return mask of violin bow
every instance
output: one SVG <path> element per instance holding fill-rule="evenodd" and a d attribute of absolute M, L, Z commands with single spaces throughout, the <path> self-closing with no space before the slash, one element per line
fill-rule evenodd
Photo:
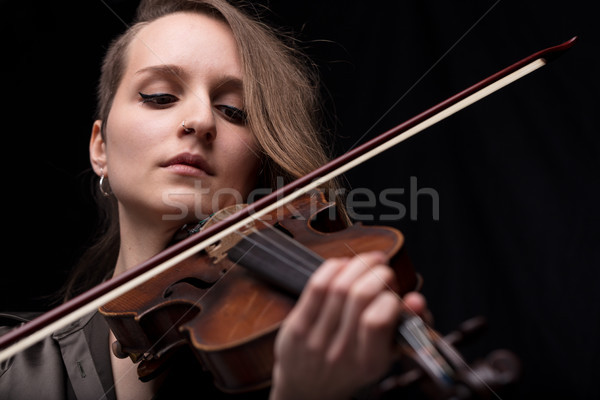
<path fill-rule="evenodd" d="M 0 337 L 0 362 L 33 345 L 56 330 L 64 327 L 166 270 L 264 215 L 286 204 L 411 137 L 429 127 L 538 69 L 559 56 L 574 45 L 578 37 L 574 37 L 564 43 L 539 51 L 488 77 L 397 126 L 370 140 L 306 175 L 282 187 L 223 220 L 199 232 L 164 250 L 140 265 L 98 285 Z"/>

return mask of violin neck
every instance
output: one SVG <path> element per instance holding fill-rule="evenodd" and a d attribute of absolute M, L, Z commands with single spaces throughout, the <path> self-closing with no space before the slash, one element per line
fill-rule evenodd
<path fill-rule="evenodd" d="M 444 387 L 449 387 L 453 385 L 454 381 L 454 370 L 439 351 L 436 345 L 437 341 L 432 338 L 430 331 L 419 316 L 405 314 L 397 330 L 397 338 L 398 342 L 404 342 L 410 347 L 423 370 L 433 379 L 439 384 Z"/>
<path fill-rule="evenodd" d="M 323 258 L 305 246 L 294 240 L 280 230 L 269 225 L 268 229 L 256 231 L 244 236 L 236 245 L 229 250 L 227 255 L 230 260 L 257 274 L 262 279 L 286 291 L 295 296 L 299 296 L 314 271 L 324 262 Z"/>

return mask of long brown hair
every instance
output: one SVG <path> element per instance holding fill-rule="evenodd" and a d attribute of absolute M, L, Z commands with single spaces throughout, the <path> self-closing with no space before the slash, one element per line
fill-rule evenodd
<path fill-rule="evenodd" d="M 293 38 L 279 32 L 246 13 L 243 8 L 233 6 L 225 0 L 141 0 L 134 24 L 112 42 L 103 61 L 97 94 L 97 119 L 102 121 L 102 135 L 106 135 L 105 127 L 114 97 L 126 68 L 129 44 L 142 27 L 163 16 L 178 12 L 191 12 L 205 14 L 224 22 L 229 26 L 236 41 L 241 58 L 244 76 L 244 103 L 250 129 L 256 138 L 263 156 L 263 167 L 258 183 L 264 187 L 275 189 L 278 183 L 287 183 L 310 172 L 328 161 L 327 148 L 323 137 L 318 75 L 315 66 L 299 51 Z M 113 196 L 106 197 L 98 192 L 95 196 L 99 206 L 102 224 L 95 242 L 84 254 L 65 288 L 64 299 L 69 298 L 101 281 L 111 272 L 117 259 L 120 241 L 116 200 Z M 324 188 L 329 193 L 338 193 L 336 181 Z"/>

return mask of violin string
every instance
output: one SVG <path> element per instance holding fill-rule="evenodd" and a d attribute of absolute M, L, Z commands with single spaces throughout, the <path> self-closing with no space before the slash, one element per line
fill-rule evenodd
<path fill-rule="evenodd" d="M 274 225 L 267 223 L 262 219 L 258 218 L 253 222 L 261 224 L 288 244 L 297 249 L 305 258 L 293 252 L 289 252 L 287 255 L 296 259 L 299 264 L 290 264 L 291 268 L 298 269 L 304 267 L 306 271 L 299 271 L 307 277 L 315 271 L 317 267 L 325 261 L 322 257 L 315 253 L 307 247 L 303 245 L 296 240 L 288 236 L 279 229 L 275 228 Z M 275 240 L 263 233 L 261 229 L 252 228 L 252 230 L 255 235 L 268 242 L 271 246 L 279 248 L 283 252 L 288 251 L 285 247 Z M 246 240 L 268 253 L 268 254 L 276 256 L 276 254 L 269 248 L 243 234 L 239 229 L 234 232 L 243 238 L 242 239 Z M 312 263 L 307 261 L 312 258 Z"/>
<path fill-rule="evenodd" d="M 255 225 L 246 225 L 236 230 L 232 233 L 240 236 L 242 241 L 248 242 L 252 247 L 245 250 L 241 256 L 236 258 L 235 263 L 244 266 L 242 259 L 256 247 L 278 262 L 280 262 L 287 268 L 300 274 L 301 279 L 305 282 L 319 265 L 325 260 L 296 241 L 290 238 L 282 232 L 260 218 L 252 222 L 259 223 L 266 227 L 286 243 L 299 250 L 302 255 L 291 252 L 282 244 L 268 235 L 264 234 L 261 229 L 256 229 Z M 256 240 L 249 234 L 242 231 L 250 231 L 262 241 Z M 218 219 L 229 216 L 230 215 L 226 212 L 219 215 Z M 314 260 L 311 265 L 310 259 Z"/>
<path fill-rule="evenodd" d="M 254 229 L 254 234 L 269 243 L 270 247 L 254 239 L 250 236 L 237 231 L 235 232 L 243 237 L 241 238 L 264 251 L 269 255 L 282 262 L 289 267 L 303 275 L 303 277 L 308 278 L 316 268 L 320 264 L 310 263 L 307 260 L 292 252 L 284 253 L 288 250 L 283 245 L 264 234 L 259 229 Z M 269 224 L 264 224 L 268 227 L 272 229 L 289 243 L 294 241 L 278 230 Z M 312 256 L 305 247 L 298 246 L 298 248 L 305 252 L 305 254 Z M 282 251 L 278 252 L 273 250 L 273 247 L 277 248 Z M 291 258 L 298 262 L 291 262 Z"/>
<path fill-rule="evenodd" d="M 306 246 L 305 246 L 298 241 L 285 234 L 285 233 L 278 229 L 273 225 L 265 223 L 264 221 L 260 221 L 264 226 L 289 244 L 294 247 L 302 253 L 307 257 L 312 259 L 313 263 L 308 265 L 309 272 L 311 273 L 315 271 L 317 267 L 326 260 L 320 256 Z M 260 230 L 259 230 L 258 234 L 262 234 Z M 294 256 L 295 252 L 290 255 Z"/>
<path fill-rule="evenodd" d="M 246 236 L 242 239 L 250 243 L 264 251 L 270 256 L 280 261 L 288 267 L 300 273 L 303 277 L 307 278 L 310 276 L 311 272 L 310 266 L 306 265 L 301 261 L 299 263 L 293 262 L 288 258 L 285 257 L 293 254 L 291 253 L 285 255 L 282 253 L 276 252 L 270 247 L 250 237 Z M 264 240 L 271 241 L 272 246 L 282 247 L 280 245 L 271 239 L 257 232 L 257 234 L 263 236 Z M 297 261 L 302 259 L 296 257 Z"/>
<path fill-rule="evenodd" d="M 482 378 L 479 373 L 472 368 L 462 357 L 458 351 L 452 346 L 444 340 L 438 340 L 437 344 L 444 347 L 445 351 L 452 353 L 456 359 L 461 360 L 464 368 L 468 369 L 473 376 L 483 385 L 487 388 L 492 395 L 499 400 L 502 400 L 501 396 L 486 382 L 485 378 Z"/>
<path fill-rule="evenodd" d="M 428 370 L 442 382 L 446 385 L 450 385 L 454 376 L 453 370 L 445 359 L 439 352 L 432 340 L 426 327 L 424 322 L 420 317 L 413 315 L 403 321 L 399 328 L 399 332 L 422 362 L 424 367 Z"/>

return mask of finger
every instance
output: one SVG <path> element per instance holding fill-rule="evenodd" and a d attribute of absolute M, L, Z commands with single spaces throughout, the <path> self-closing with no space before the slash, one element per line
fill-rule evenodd
<path fill-rule="evenodd" d="M 403 298 L 404 303 L 407 308 L 414 313 L 419 314 L 426 309 L 426 302 L 425 297 L 421 294 L 417 292 L 408 292 Z"/>
<path fill-rule="evenodd" d="M 427 307 L 427 303 L 425 297 L 421 293 L 415 292 L 408 292 L 403 298 L 403 302 L 408 312 L 418 315 L 426 324 L 431 325 L 433 324 L 433 317 L 430 311 Z"/>
<path fill-rule="evenodd" d="M 324 349 L 328 347 L 334 337 L 339 325 L 346 299 L 353 284 L 357 279 L 375 265 L 384 261 L 384 256 L 380 253 L 365 253 L 359 257 L 355 257 L 348 261 L 344 267 L 340 269 L 338 273 L 331 281 L 327 290 L 327 294 L 321 311 L 318 316 L 311 334 L 310 340 L 312 345 Z"/>
<path fill-rule="evenodd" d="M 348 259 L 337 258 L 337 259 L 332 258 L 323 263 L 320 267 L 311 277 L 294 308 L 290 312 L 283 322 L 275 341 L 275 357 L 281 362 L 283 357 L 288 363 L 290 359 L 297 359 L 301 358 L 308 362 L 309 368 L 312 368 L 309 359 L 311 359 L 304 344 L 321 309 L 329 282 L 336 274 L 339 269 L 343 268 Z M 311 353 L 318 353 L 318 349 Z"/>
<path fill-rule="evenodd" d="M 329 354 L 330 358 L 341 358 L 343 354 L 348 351 L 353 347 L 361 314 L 369 305 L 381 292 L 389 290 L 389 285 L 394 279 L 394 273 L 387 265 L 378 265 L 371 268 L 354 282 L 350 290 L 342 315 L 340 325 L 333 343 L 330 347 Z"/>
<path fill-rule="evenodd" d="M 398 318 L 404 307 L 401 301 L 397 295 L 390 291 L 386 291 L 380 293 L 369 305 L 364 311 L 361 316 L 358 334 L 357 351 L 363 367 L 363 373 L 368 375 L 372 379 L 376 379 L 386 372 L 390 365 L 394 357 L 393 347 L 394 337 L 398 322 Z"/>
<path fill-rule="evenodd" d="M 345 265 L 349 260 L 346 258 L 332 258 L 325 261 L 313 274 L 309 280 L 298 301 L 286 319 L 286 323 L 294 323 L 297 333 L 304 334 L 309 331 L 317 318 L 325 300 L 327 290 L 332 280 Z"/>

